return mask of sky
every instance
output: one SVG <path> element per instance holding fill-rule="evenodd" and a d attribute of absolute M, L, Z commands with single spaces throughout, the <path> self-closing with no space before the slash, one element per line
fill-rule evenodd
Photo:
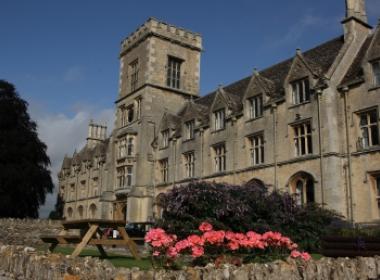
<path fill-rule="evenodd" d="M 254 68 L 262 69 L 293 56 L 297 48 L 304 51 L 342 34 L 343 30 L 340 21 L 344 18 L 345 6 L 344 0 L 268 0 L 264 1 L 250 0 L 194 0 L 190 1 L 170 0 L 147 0 L 143 1 L 127 0 L 0 0 L 1 5 L 0 28 L 0 79 L 5 79 L 15 85 L 21 97 L 29 103 L 29 113 L 38 125 L 39 136 L 48 146 L 53 181 L 57 183 L 57 174 L 65 153 L 70 155 L 84 145 L 90 119 L 107 124 L 110 132 L 114 121 L 114 105 L 118 92 L 119 64 L 118 57 L 121 41 L 151 17 L 200 33 L 203 39 L 203 50 L 201 62 L 201 82 L 200 95 L 204 95 L 214 90 L 219 85 L 225 85 L 250 75 Z M 375 26 L 380 16 L 380 0 L 367 0 L 367 8 L 370 24 Z M 56 193 L 48 196 L 46 204 L 40 211 L 41 217 L 45 217 L 54 206 Z"/>

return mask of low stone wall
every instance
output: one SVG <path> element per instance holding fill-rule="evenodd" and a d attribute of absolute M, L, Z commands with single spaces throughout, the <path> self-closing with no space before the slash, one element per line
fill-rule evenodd
<path fill-rule="evenodd" d="M 54 279 L 75 280 L 81 279 L 104 280 L 108 279 L 123 280 L 160 280 L 164 279 L 181 280 L 189 279 L 194 280 L 205 280 L 222 279 L 245 280 L 284 279 L 288 280 L 297 279 L 319 279 L 323 280 L 332 279 L 380 279 L 380 257 L 370 258 L 361 257 L 354 259 L 340 258 L 336 259 L 326 258 L 316 261 L 311 261 L 307 263 L 297 262 L 293 260 L 275 262 L 267 264 L 251 264 L 240 267 L 228 266 L 217 270 L 211 265 L 205 268 L 189 268 L 179 271 L 171 271 L 159 270 L 141 271 L 136 268 L 130 269 L 113 267 L 109 262 L 95 258 L 74 258 L 56 254 L 37 254 L 33 248 L 18 246 L 5 246 L 0 246 L 0 272 L 3 271 L 3 276 L 7 279 L 56 280 Z"/>
<path fill-rule="evenodd" d="M 40 239 L 40 235 L 51 234 L 57 234 L 63 228 L 60 221 L 37 219 L 0 219 L 0 244 L 15 245 L 19 245 L 37 247 L 41 246 L 43 243 Z"/>

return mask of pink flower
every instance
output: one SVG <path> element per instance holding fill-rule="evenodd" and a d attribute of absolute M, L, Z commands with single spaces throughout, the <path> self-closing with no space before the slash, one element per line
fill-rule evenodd
<path fill-rule="evenodd" d="M 204 248 L 200 246 L 196 246 L 192 247 L 192 256 L 196 258 L 202 256 L 204 253 Z"/>
<path fill-rule="evenodd" d="M 167 251 L 167 255 L 172 258 L 173 258 L 177 257 L 178 253 L 175 247 L 169 247 L 169 249 Z"/>
<path fill-rule="evenodd" d="M 206 222 L 204 222 L 199 226 L 199 230 L 203 232 L 211 231 L 213 229 L 212 225 Z"/>
<path fill-rule="evenodd" d="M 302 253 L 301 254 L 301 258 L 306 261 L 309 261 L 311 258 L 310 254 L 306 253 L 308 252 L 304 252 Z"/>
<path fill-rule="evenodd" d="M 190 235 L 190 237 L 189 235 L 187 239 L 191 244 L 193 246 L 198 245 L 203 246 L 204 244 L 204 239 L 197 235 Z"/>
<path fill-rule="evenodd" d="M 175 249 L 176 247 L 177 252 L 181 252 L 181 251 L 186 249 L 190 247 L 191 247 L 192 244 L 186 239 L 180 241 L 175 244 Z"/>
<path fill-rule="evenodd" d="M 209 243 L 212 244 L 222 243 L 224 241 L 225 233 L 224 231 L 208 231 L 203 234 L 203 239 Z"/>
<path fill-rule="evenodd" d="M 301 256 L 301 253 L 297 250 L 293 250 L 290 255 L 292 258 L 297 258 Z"/>
<path fill-rule="evenodd" d="M 238 250 L 239 248 L 239 243 L 235 241 L 230 241 L 227 246 L 228 246 L 229 249 L 233 251 Z"/>
<path fill-rule="evenodd" d="M 233 240 L 235 237 L 235 233 L 230 231 L 227 231 L 225 234 L 225 238 L 228 240 Z"/>
<path fill-rule="evenodd" d="M 160 252 L 158 251 L 154 251 L 153 254 L 153 256 L 159 256 L 160 254 Z"/>

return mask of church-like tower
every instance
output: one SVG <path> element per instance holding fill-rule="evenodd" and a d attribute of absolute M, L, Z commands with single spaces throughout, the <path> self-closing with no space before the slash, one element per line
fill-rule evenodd
<path fill-rule="evenodd" d="M 120 57 L 120 70 L 119 93 L 116 103 L 116 119 L 114 135 L 115 152 L 114 189 L 116 197 L 115 210 L 116 215 L 122 215 L 124 205 L 126 204 L 126 219 L 131 222 L 144 222 L 152 218 L 152 200 L 154 185 L 153 167 L 154 163 L 152 144 L 156 136 L 160 119 L 165 112 L 175 112 L 183 105 L 185 101 L 199 95 L 200 67 L 200 59 L 202 47 L 201 35 L 164 23 L 151 17 L 133 33 L 122 42 Z"/>

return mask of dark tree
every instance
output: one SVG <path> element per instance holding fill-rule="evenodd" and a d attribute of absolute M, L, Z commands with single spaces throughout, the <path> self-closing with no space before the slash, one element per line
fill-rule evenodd
<path fill-rule="evenodd" d="M 60 194 L 58 194 L 54 210 L 50 212 L 49 217 L 49 219 L 58 220 L 63 218 L 63 214 L 64 204 L 62 197 Z"/>
<path fill-rule="evenodd" d="M 46 153 L 47 146 L 38 138 L 37 131 L 37 126 L 35 122 L 31 120 L 27 111 L 28 103 L 20 98 L 13 85 L 3 80 L 0 80 L 0 217 L 7 217 L 22 218 L 26 217 L 37 218 L 38 214 L 39 206 L 45 202 L 46 194 L 51 193 L 54 187 L 48 168 L 50 161 Z"/>

